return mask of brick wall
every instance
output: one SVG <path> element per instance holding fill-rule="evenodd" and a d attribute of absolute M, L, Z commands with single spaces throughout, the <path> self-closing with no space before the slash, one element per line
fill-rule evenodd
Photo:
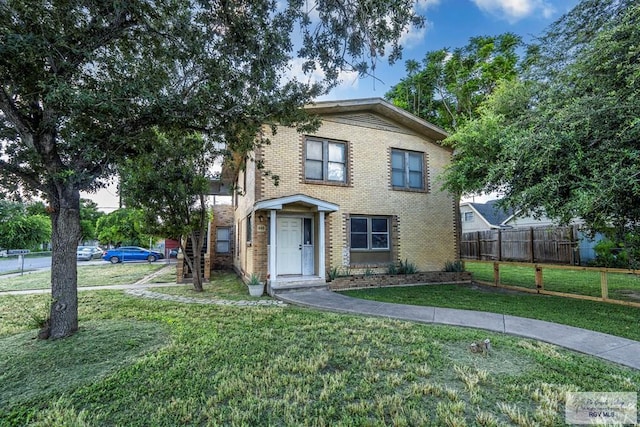
<path fill-rule="evenodd" d="M 268 217 L 264 214 L 256 215 L 256 222 L 254 227 L 252 251 L 253 259 L 253 268 L 252 272 L 260 276 L 261 280 L 265 281 L 267 277 L 268 265 L 268 240 L 267 225 Z"/>
<path fill-rule="evenodd" d="M 260 155 L 264 162 L 265 169 L 280 176 L 279 185 L 275 186 L 271 178 L 260 171 L 256 171 L 256 180 L 259 184 L 261 200 L 287 196 L 294 194 L 303 194 L 339 205 L 340 211 L 328 215 L 327 268 L 344 266 L 349 263 L 348 249 L 344 250 L 348 240 L 348 215 L 381 215 L 397 218 L 393 231 L 398 241 L 392 256 L 397 260 L 407 260 L 423 271 L 441 270 L 446 262 L 457 259 L 456 234 L 456 203 L 451 195 L 441 190 L 437 177 L 451 161 L 451 151 L 440 146 L 422 136 L 399 126 L 375 127 L 363 125 L 362 121 L 350 120 L 349 116 L 326 117 L 315 136 L 348 142 L 349 154 L 348 185 L 327 185 L 304 182 L 303 137 L 293 129 L 279 128 L 277 135 L 271 137 L 273 143 L 262 147 Z M 424 152 L 426 164 L 425 173 L 427 181 L 425 191 L 401 191 L 392 189 L 390 181 L 390 148 Z"/>
<path fill-rule="evenodd" d="M 211 243 L 212 258 L 211 267 L 212 270 L 218 270 L 233 269 L 233 255 L 235 247 L 234 228 L 234 209 L 232 205 L 213 205 L 213 219 L 211 235 L 212 240 Z M 230 249 L 229 253 L 216 253 L 216 244 L 217 228 L 220 227 L 230 227 Z"/>
<path fill-rule="evenodd" d="M 435 271 L 404 275 L 388 275 L 384 274 L 376 275 L 360 275 L 345 277 L 338 277 L 329 282 L 329 288 L 336 291 L 341 290 L 371 288 L 425 284 L 466 283 L 471 282 L 472 277 L 470 272 L 449 272 Z"/>

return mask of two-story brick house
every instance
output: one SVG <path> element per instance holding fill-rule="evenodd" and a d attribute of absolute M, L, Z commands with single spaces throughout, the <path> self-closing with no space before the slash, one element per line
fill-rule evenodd
<path fill-rule="evenodd" d="M 384 272 L 390 263 L 408 260 L 421 271 L 439 271 L 449 261 L 457 260 L 457 201 L 449 194 L 442 191 L 436 178 L 451 160 L 451 150 L 438 143 L 447 136 L 443 130 L 380 99 L 319 102 L 306 108 L 321 118 L 321 126 L 314 134 L 301 134 L 290 128 L 279 128 L 270 145 L 263 145 L 251 155 L 244 171 L 238 172 L 234 199 L 235 215 L 234 268 L 245 278 L 254 272 L 268 281 L 270 292 L 302 284 L 324 283 L 327 272 L 333 268 L 348 269 L 352 272 L 368 270 Z M 278 186 L 265 171 L 280 177 Z M 256 168 L 256 161 L 263 161 L 264 170 Z"/>

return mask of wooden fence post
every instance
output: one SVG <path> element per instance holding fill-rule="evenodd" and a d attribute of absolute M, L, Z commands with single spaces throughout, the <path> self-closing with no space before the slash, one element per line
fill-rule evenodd
<path fill-rule="evenodd" d="M 501 261 L 502 259 L 501 254 L 502 240 L 502 236 L 501 229 L 498 229 L 497 246 L 497 257 L 498 261 Z"/>
<path fill-rule="evenodd" d="M 536 265 L 535 268 L 535 284 L 537 289 L 540 290 L 544 290 L 543 279 L 543 272 L 542 268 L 538 265 Z"/>
<path fill-rule="evenodd" d="M 480 231 L 477 231 L 476 234 L 477 255 L 477 259 L 480 260 L 482 260 L 481 250 L 481 246 Z"/>
<path fill-rule="evenodd" d="M 494 284 L 496 287 L 500 285 L 500 277 L 499 262 L 495 262 L 493 263 L 494 269 Z"/>
<path fill-rule="evenodd" d="M 603 299 L 608 299 L 608 279 L 606 270 L 601 270 L 601 295 Z"/>

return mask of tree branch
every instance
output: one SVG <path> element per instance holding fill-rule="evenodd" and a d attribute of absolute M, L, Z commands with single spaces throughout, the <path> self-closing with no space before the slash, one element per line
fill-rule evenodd
<path fill-rule="evenodd" d="M 13 101 L 3 86 L 0 91 L 0 109 L 6 116 L 9 121 L 13 124 L 23 140 L 27 145 L 33 148 L 33 132 L 27 118 L 22 115 Z"/>
<path fill-rule="evenodd" d="M 48 192 L 46 185 L 42 184 L 40 178 L 37 173 L 29 171 L 7 162 L 4 160 L 0 159 L 0 176 L 4 176 L 11 177 L 17 176 L 27 184 L 37 190 L 46 193 Z"/>

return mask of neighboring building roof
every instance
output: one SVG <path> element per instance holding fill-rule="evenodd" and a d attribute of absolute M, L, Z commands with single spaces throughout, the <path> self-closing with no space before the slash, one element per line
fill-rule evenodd
<path fill-rule="evenodd" d="M 481 203 L 477 203 L 467 202 L 460 205 L 466 205 L 470 207 L 483 217 L 487 223 L 494 227 L 499 227 L 503 226 L 503 222 L 510 218 L 514 215 L 515 211 L 512 208 L 506 211 L 496 205 L 500 200 L 492 200 L 483 204 Z"/>
<path fill-rule="evenodd" d="M 355 113 L 364 111 L 376 113 L 408 128 L 420 134 L 425 135 L 438 143 L 448 136 L 446 131 L 380 98 L 366 98 L 364 99 L 357 99 L 333 101 L 324 101 L 311 104 L 304 107 L 310 113 L 321 115 L 341 113 Z"/>

